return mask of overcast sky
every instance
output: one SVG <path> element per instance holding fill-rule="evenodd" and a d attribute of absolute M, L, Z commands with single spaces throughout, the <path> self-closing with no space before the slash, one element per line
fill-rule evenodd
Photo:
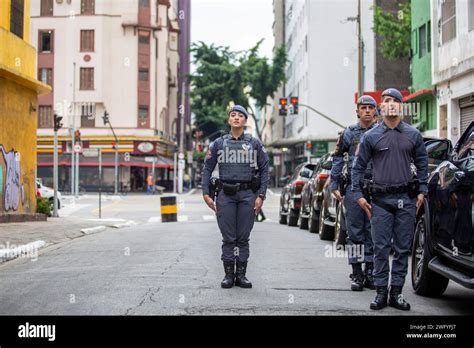
<path fill-rule="evenodd" d="M 273 21 L 273 11 L 272 0 L 191 0 L 192 11 L 191 18 L 191 42 L 205 41 L 208 44 L 213 43 L 219 46 L 228 46 L 233 50 L 237 51 L 251 48 L 261 39 L 265 39 L 260 48 L 260 54 L 271 59 L 273 47 L 273 33 L 272 29 Z"/>

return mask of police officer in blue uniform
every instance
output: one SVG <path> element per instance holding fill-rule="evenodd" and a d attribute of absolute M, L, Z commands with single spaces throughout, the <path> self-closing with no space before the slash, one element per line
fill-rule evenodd
<path fill-rule="evenodd" d="M 373 271 L 373 245 L 370 228 L 370 222 L 364 211 L 359 207 L 352 191 L 346 187 L 350 185 L 350 175 L 344 179 L 342 173 L 344 165 L 347 166 L 347 172 L 350 173 L 355 155 L 356 149 L 362 135 L 376 124 L 377 103 L 371 96 L 365 95 L 359 98 L 357 104 L 357 115 L 359 122 L 348 127 L 343 131 L 338 140 L 333 159 L 333 164 L 331 172 L 331 190 L 335 198 L 343 203 L 346 210 L 345 218 L 348 234 L 349 254 L 349 263 L 352 267 L 352 277 L 351 290 L 356 291 L 362 291 L 364 287 L 374 289 L 373 279 L 372 275 Z M 370 179 L 371 173 L 371 169 L 368 165 L 365 173 L 366 179 Z M 365 263 L 365 268 L 363 272 L 361 263 Z"/>
<path fill-rule="evenodd" d="M 248 114 L 245 108 L 236 104 L 229 112 L 228 123 L 231 129 L 230 133 L 218 138 L 211 144 L 205 159 L 202 180 L 203 196 L 207 205 L 216 212 L 217 220 L 223 239 L 221 259 L 224 265 L 225 276 L 220 285 L 224 288 L 230 288 L 234 285 L 244 288 L 251 288 L 252 284 L 246 277 L 247 261 L 249 257 L 249 237 L 254 224 L 256 214 L 260 211 L 266 196 L 266 192 L 269 179 L 268 170 L 269 159 L 264 147 L 260 141 L 249 134 L 244 134 L 244 127 L 248 118 Z M 216 163 L 219 169 L 220 189 L 215 203 L 210 194 L 209 182 Z"/>
<path fill-rule="evenodd" d="M 371 220 L 371 227 L 374 246 L 374 271 L 373 275 L 377 293 L 374 300 L 369 307 L 374 310 L 382 309 L 388 305 L 401 310 L 410 310 L 410 305 L 403 299 L 402 290 L 407 272 L 409 255 L 413 237 L 417 211 L 423 202 L 424 196 L 427 192 L 428 164 L 428 158 L 423 139 L 419 131 L 415 128 L 402 121 L 402 108 L 403 98 L 400 92 L 392 87 L 382 93 L 381 109 L 383 121 L 364 134 L 359 145 L 352 171 L 352 189 L 355 199 Z M 371 159 L 373 166 L 373 180 L 368 188 L 368 194 L 364 197 L 358 184 L 365 172 L 367 165 Z M 393 247 L 394 254 L 390 272 L 389 266 L 389 254 Z M 416 167 L 416 180 L 411 167 L 412 161 Z M 387 292 L 390 283 L 390 294 Z M 370 197 L 370 203 L 366 198 Z"/>

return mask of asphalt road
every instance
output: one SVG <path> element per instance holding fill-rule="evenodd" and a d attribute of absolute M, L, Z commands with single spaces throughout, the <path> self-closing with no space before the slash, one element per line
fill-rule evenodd
<path fill-rule="evenodd" d="M 21 258 L 0 265 L 0 315 L 193 315 L 209 314 L 230 315 L 234 314 L 293 315 L 453 315 L 474 313 L 474 292 L 451 282 L 443 297 L 435 299 L 414 295 L 408 276 L 404 293 L 413 308 L 408 313 L 389 308 L 379 311 L 370 311 L 369 304 L 375 295 L 373 290 L 350 292 L 349 268 L 346 258 L 331 255 L 332 243 L 320 240 L 317 234 L 278 224 L 278 195 L 269 194 L 264 209 L 269 220 L 255 224 L 251 237 L 251 253 L 247 275 L 253 283 L 253 289 L 221 289 L 220 284 L 223 274 L 220 252 L 221 237 L 212 212 L 203 203 L 199 192 L 178 197 L 180 223 L 161 223 L 159 217 L 159 196 L 132 195 L 105 198 L 102 212 L 104 221 L 134 221 L 136 225 L 119 229 L 109 228 L 105 231 L 51 246 L 41 250 L 37 261 Z M 97 195 L 84 196 L 73 204 L 71 198 L 65 197 L 65 206 L 60 212 L 66 229 L 68 218 L 98 219 Z"/>

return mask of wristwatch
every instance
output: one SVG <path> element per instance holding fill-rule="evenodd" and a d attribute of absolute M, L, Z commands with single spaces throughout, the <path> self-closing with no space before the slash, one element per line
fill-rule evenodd
<path fill-rule="evenodd" d="M 263 193 L 261 193 L 257 196 L 263 200 L 267 199 L 266 198 L 266 195 Z"/>

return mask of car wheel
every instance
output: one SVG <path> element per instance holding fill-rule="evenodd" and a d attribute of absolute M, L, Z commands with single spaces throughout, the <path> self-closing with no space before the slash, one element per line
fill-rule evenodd
<path fill-rule="evenodd" d="M 337 246 L 338 245 L 344 245 L 346 244 L 347 232 L 345 226 L 345 222 L 343 210 L 342 203 L 337 204 L 336 212 L 336 216 L 334 234 L 334 238 Z"/>
<path fill-rule="evenodd" d="M 415 232 L 412 249 L 412 258 L 411 269 L 412 283 L 415 293 L 424 296 L 439 296 L 443 294 L 448 285 L 449 279 L 444 277 L 428 268 L 428 264 L 433 257 L 429 249 L 427 238 L 428 229 L 426 223 L 426 218 L 424 213 L 418 221 L 415 228 Z"/>
<path fill-rule="evenodd" d="M 299 213 L 298 210 L 294 209 L 290 209 L 288 219 L 288 226 L 297 226 L 298 218 Z"/>
<path fill-rule="evenodd" d="M 286 226 L 287 222 L 287 215 L 283 215 L 282 212 L 282 210 L 280 206 L 279 217 L 279 223 L 281 224 L 285 224 Z"/>
<path fill-rule="evenodd" d="M 310 209 L 310 215 L 308 219 L 308 228 L 310 232 L 314 233 L 318 233 L 319 231 L 319 213 L 314 208 L 314 202 L 312 199 Z"/>
<path fill-rule="evenodd" d="M 319 221 L 319 236 L 321 240 L 334 240 L 334 229 L 330 226 L 324 224 L 324 221 L 327 216 L 326 209 L 323 203 L 320 210 Z"/>

